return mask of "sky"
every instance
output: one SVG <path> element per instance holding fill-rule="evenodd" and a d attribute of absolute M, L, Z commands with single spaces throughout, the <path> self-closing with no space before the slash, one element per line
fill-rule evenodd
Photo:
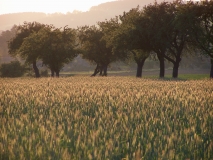
<path fill-rule="evenodd" d="M 71 14 L 74 10 L 83 11 L 87 11 L 93 6 L 99 5 L 99 4 L 112 1 L 116 1 L 114 0 L 0 0 L 0 15 L 3 14 L 13 13 L 24 12 L 37 12 L 52 13 L 59 12 L 64 13 L 71 12 Z"/>

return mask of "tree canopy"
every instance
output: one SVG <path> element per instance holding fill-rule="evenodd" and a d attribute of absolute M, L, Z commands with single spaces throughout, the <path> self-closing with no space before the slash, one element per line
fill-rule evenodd
<path fill-rule="evenodd" d="M 191 4 L 191 10 L 187 10 L 188 12 L 192 14 L 193 12 L 194 18 L 193 25 L 192 29 L 194 41 L 193 45 L 197 47 L 201 52 L 201 53 L 209 56 L 211 60 L 211 65 L 210 78 L 213 78 L 213 35 L 213 1 L 203 1 L 203 2 L 195 4 Z"/>
<path fill-rule="evenodd" d="M 26 63 L 33 64 L 33 67 L 35 74 L 36 77 L 40 77 L 39 71 L 36 65 L 37 59 L 38 61 L 39 53 L 33 50 L 35 48 L 30 48 L 33 49 L 28 52 L 19 52 L 19 50 L 23 43 L 25 39 L 26 38 L 30 36 L 31 34 L 36 33 L 41 29 L 45 27 L 45 25 L 37 22 L 24 22 L 24 24 L 22 25 L 17 26 L 17 29 L 15 37 L 10 40 L 8 44 L 9 52 L 10 55 L 15 56 L 19 56 L 26 60 Z"/>
<path fill-rule="evenodd" d="M 175 1 L 171 3 L 167 2 L 157 3 L 151 4 L 146 6 L 141 10 L 138 8 L 133 9 L 128 12 L 123 14 L 120 18 L 121 24 L 119 28 L 111 36 L 113 40 L 111 42 L 113 45 L 113 50 L 121 50 L 130 51 L 136 49 L 144 50 L 141 53 L 147 54 L 147 51 L 155 52 L 159 60 L 160 64 L 160 77 L 164 77 L 165 69 L 164 63 L 165 59 L 173 64 L 173 78 L 178 78 L 178 71 L 181 60 L 184 55 L 188 54 L 189 50 L 189 46 L 192 47 L 193 36 L 199 34 L 197 42 L 200 43 L 200 47 L 211 57 L 211 45 L 212 45 L 210 37 L 211 37 L 212 24 L 211 13 L 212 9 L 208 2 L 201 3 L 197 3 L 191 2 L 187 3 L 180 1 Z M 198 31 L 199 27 L 203 28 L 200 33 L 193 33 L 193 27 L 195 32 Z M 196 7 L 198 4 L 203 7 L 196 9 Z M 199 18 L 198 14 L 203 14 L 202 18 Z M 197 24 L 200 26 L 195 28 L 195 24 Z M 196 48 L 196 44 L 193 44 L 193 47 Z M 196 13 L 197 11 L 202 13 Z M 204 11 L 206 9 L 209 11 Z M 198 22 L 201 20 L 201 23 Z"/>
<path fill-rule="evenodd" d="M 42 56 L 41 57 L 43 64 L 49 67 L 53 77 L 55 71 L 57 78 L 59 75 L 59 71 L 63 68 L 64 64 L 66 64 L 73 60 L 77 55 L 78 54 L 78 50 L 76 48 L 76 33 L 74 29 L 69 28 L 66 26 L 61 30 L 57 28 L 52 28 L 48 30 L 40 30 L 42 31 L 38 34 L 41 34 L 42 38 L 43 48 Z"/>
<path fill-rule="evenodd" d="M 53 77 L 55 72 L 58 78 L 59 76 L 59 71 L 63 68 L 64 64 L 69 63 L 73 58 L 77 56 L 76 41 L 76 34 L 74 29 L 69 28 L 65 26 L 62 31 L 60 28 L 56 28 L 52 25 L 45 25 L 35 22 L 33 23 L 26 23 L 22 26 L 19 26 L 18 32 L 15 37 L 9 42 L 10 54 L 13 55 L 19 55 L 23 59 L 24 59 L 26 63 L 33 63 L 33 67 L 35 71 L 37 77 L 39 77 L 38 67 L 37 69 L 36 65 L 36 61 L 39 60 L 51 70 L 51 74 Z"/>
<path fill-rule="evenodd" d="M 75 30 L 71 29 L 66 26 L 62 30 L 51 25 L 47 26 L 39 31 L 39 32 L 31 34 L 29 37 L 25 38 L 24 42 L 20 50 L 27 53 L 29 52 L 34 53 L 39 56 L 38 58 L 42 61 L 43 65 L 46 65 L 51 71 L 51 76 L 53 76 L 56 74 L 57 77 L 59 77 L 59 73 L 62 68 L 63 68 L 64 64 L 68 63 L 72 60 L 77 56 L 77 50 L 75 45 L 76 41 L 76 37 Z"/>
<path fill-rule="evenodd" d="M 141 77 L 142 75 L 142 69 L 145 61 L 148 57 L 151 51 L 150 45 L 147 40 L 147 35 L 145 32 L 146 28 L 146 24 L 144 20 L 140 10 L 139 11 L 139 7 L 133 9 L 128 12 L 124 12 L 119 18 L 121 24 L 119 26 L 112 34 L 108 34 L 108 37 L 111 37 L 111 41 L 107 42 L 110 43 L 113 47 L 113 52 L 122 54 L 123 58 L 130 57 L 132 56 L 135 61 L 137 64 L 137 72 L 136 77 Z"/>
<path fill-rule="evenodd" d="M 111 20 L 103 22 L 99 22 L 97 26 L 93 25 L 94 26 L 83 26 L 78 28 L 78 36 L 82 51 L 82 57 L 97 65 L 93 75 L 91 76 L 95 76 L 95 75 L 100 72 L 100 75 L 105 76 L 107 76 L 107 68 L 109 64 L 118 60 L 121 59 L 121 54 L 115 53 L 112 52 L 112 45 L 107 45 L 108 37 L 105 35 L 109 34 L 115 30 L 118 26 L 118 24 L 116 20 L 115 19 L 111 19 Z"/>

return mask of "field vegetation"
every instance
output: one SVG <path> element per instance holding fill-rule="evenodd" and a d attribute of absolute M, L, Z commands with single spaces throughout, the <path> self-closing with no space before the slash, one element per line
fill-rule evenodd
<path fill-rule="evenodd" d="M 12 79 L 6 78 L 0 79 L 0 159 L 4 160 L 8 159 L 13 160 L 33 160 L 46 159 L 63 160 L 94 159 L 101 160 L 108 159 L 112 160 L 127 159 L 125 160 L 142 159 L 146 160 L 153 159 L 201 159 L 206 160 L 213 159 L 213 81 L 208 79 L 202 80 L 189 80 L 185 81 L 181 80 L 143 79 L 139 79 L 131 77 L 97 77 L 75 76 L 66 78 L 42 78 L 38 79 L 26 78 L 16 78 Z"/>

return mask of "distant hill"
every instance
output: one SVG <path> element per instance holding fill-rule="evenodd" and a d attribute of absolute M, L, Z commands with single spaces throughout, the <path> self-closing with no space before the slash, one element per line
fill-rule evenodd
<path fill-rule="evenodd" d="M 0 30 L 9 30 L 14 24 L 19 25 L 19 24 L 23 24 L 24 21 L 30 22 L 35 21 L 46 24 L 52 24 L 56 26 L 57 27 L 63 27 L 66 25 L 70 26 L 68 27 L 76 28 L 77 26 L 88 25 L 93 25 L 97 23 L 99 21 L 104 21 L 105 19 L 109 19 L 119 15 L 123 14 L 124 11 L 128 11 L 133 8 L 137 7 L 138 5 L 142 7 L 143 6 L 154 2 L 154 0 L 145 0 L 147 1 L 139 0 L 117 0 L 119 1 L 115 1 L 103 3 L 97 6 L 93 6 L 89 11 L 85 12 L 75 11 L 71 13 L 64 14 L 60 13 L 47 14 L 43 13 L 32 12 L 16 13 L 0 15 Z M 162 1 L 164 0 L 159 0 Z M 170 1 L 172 0 L 167 0 Z"/>
<path fill-rule="evenodd" d="M 24 21 L 39 21 L 45 17 L 46 17 L 46 14 L 44 13 L 28 12 L 26 13 L 18 13 L 6 14 L 0 15 L 0 30 L 7 30 L 11 29 L 11 28 L 14 24 L 19 25 L 19 24 L 23 24 Z"/>

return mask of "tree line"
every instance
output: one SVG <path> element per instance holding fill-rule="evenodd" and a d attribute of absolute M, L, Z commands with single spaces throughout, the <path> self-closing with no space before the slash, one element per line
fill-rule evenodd
<path fill-rule="evenodd" d="M 142 71 L 145 61 L 149 56 L 160 61 L 160 70 L 159 77 L 163 78 L 165 74 L 165 61 L 170 61 L 173 65 L 173 70 L 172 77 L 177 79 L 180 62 L 183 56 L 187 56 L 194 53 L 199 53 L 209 56 L 211 60 L 211 66 L 210 77 L 213 78 L 213 1 L 194 2 L 190 1 L 186 3 L 178 0 L 173 2 L 165 2 L 159 3 L 155 2 L 146 6 L 141 9 L 138 7 L 113 18 L 112 19 L 99 22 L 95 25 L 89 26 L 87 25 L 78 27 L 77 29 L 70 28 L 66 26 L 63 28 L 57 28 L 52 25 L 48 25 L 35 22 L 24 22 L 24 25 L 15 26 L 16 32 L 15 37 L 8 42 L 9 54 L 13 56 L 18 56 L 24 59 L 26 64 L 32 64 L 36 77 L 40 77 L 39 71 L 36 62 L 41 61 L 43 65 L 47 66 L 51 72 L 51 76 L 55 76 L 59 77 L 59 73 L 65 64 L 70 63 L 79 53 L 85 59 L 96 65 L 96 67 L 92 76 L 99 74 L 103 76 L 107 76 L 107 68 L 112 62 L 119 61 L 124 61 L 128 59 L 133 58 L 137 65 L 137 70 L 136 77 L 142 77 Z"/>

